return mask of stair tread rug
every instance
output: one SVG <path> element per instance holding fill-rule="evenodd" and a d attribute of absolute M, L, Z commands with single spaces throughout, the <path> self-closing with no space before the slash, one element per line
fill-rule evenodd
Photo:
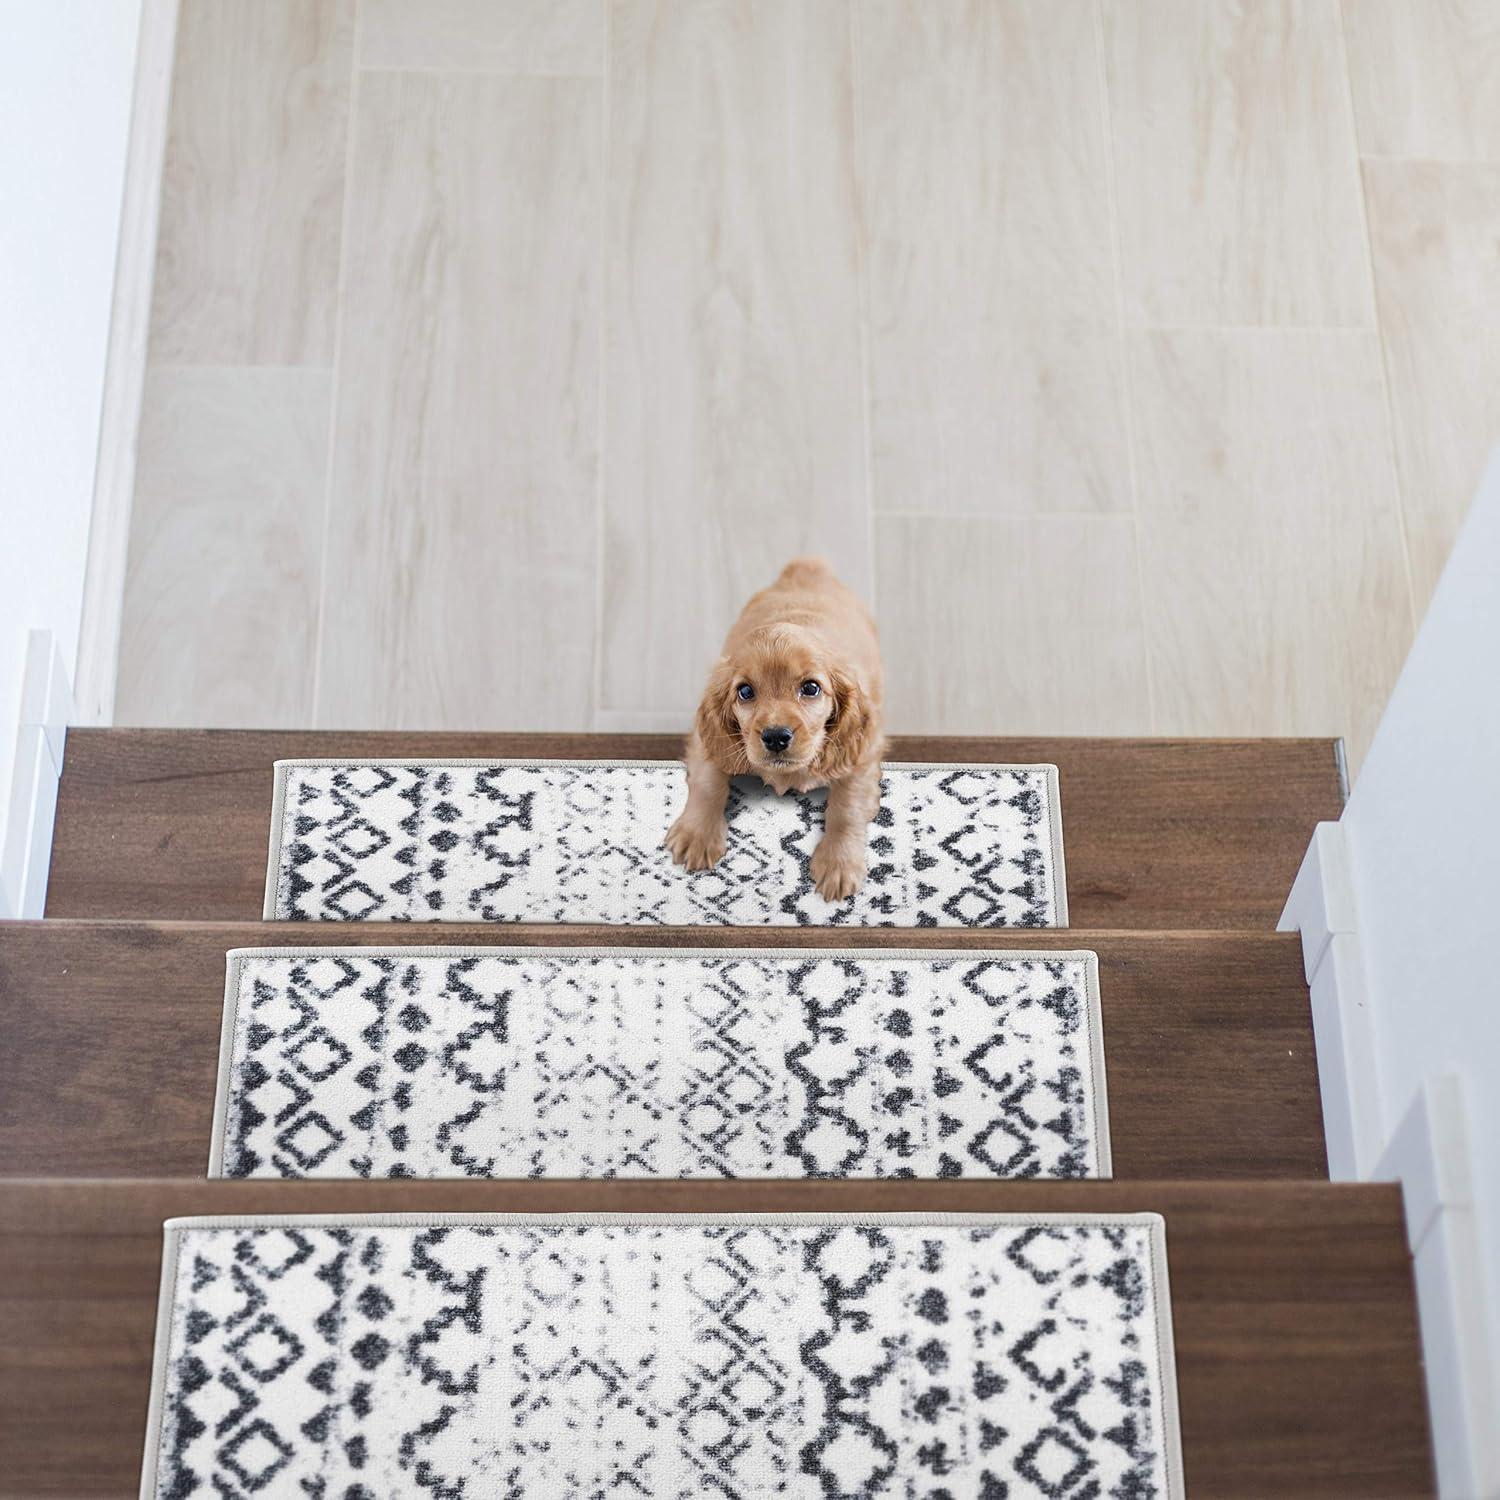
<path fill-rule="evenodd" d="M 197 1493 L 591 1495 L 624 1490 L 670 1500 L 711 1494 L 860 1495 L 1138 1495 L 1180 1500 L 1183 1490 L 1164 1231 L 1159 1215 L 302 1216 L 168 1220 L 142 1495 L 164 1497 Z"/>
<path fill-rule="evenodd" d="M 879 812 L 870 831 L 868 874 L 860 891 L 846 902 L 829 903 L 816 893 L 808 869 L 822 832 L 826 791 L 778 796 L 753 777 L 736 779 L 729 796 L 727 853 L 712 870 L 690 873 L 673 864 L 661 842 L 686 800 L 684 767 L 668 761 L 316 760 L 277 761 L 264 913 L 267 920 L 513 922 L 686 925 L 834 925 L 909 927 L 1067 926 L 1067 909 L 1057 774 L 1053 765 L 887 764 Z"/>
<path fill-rule="evenodd" d="M 1093 952 L 893 950 L 389 947 L 239 949 L 228 955 L 223 1029 L 209 1176 L 268 1178 L 777 1177 L 1108 1177 L 1110 1152 L 1096 956 Z"/>

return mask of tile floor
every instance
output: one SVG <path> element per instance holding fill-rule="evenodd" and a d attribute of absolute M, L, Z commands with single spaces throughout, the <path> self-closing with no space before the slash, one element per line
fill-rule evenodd
<path fill-rule="evenodd" d="M 182 0 L 115 718 L 122 723 L 439 728 L 681 728 L 736 603 L 797 551 L 823 551 L 874 601 L 883 625 L 895 729 L 984 733 L 1344 734 L 1358 763 L 1500 423 L 1500 9 L 1487 0 L 580 0 Z"/>

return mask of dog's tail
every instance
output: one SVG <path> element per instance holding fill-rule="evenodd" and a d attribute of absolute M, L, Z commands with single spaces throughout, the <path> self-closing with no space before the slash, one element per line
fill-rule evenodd
<path fill-rule="evenodd" d="M 836 575 L 830 564 L 824 558 L 809 556 L 793 558 L 784 566 L 777 580 L 777 584 L 790 584 L 796 586 L 815 585 L 832 579 L 836 581 Z"/>

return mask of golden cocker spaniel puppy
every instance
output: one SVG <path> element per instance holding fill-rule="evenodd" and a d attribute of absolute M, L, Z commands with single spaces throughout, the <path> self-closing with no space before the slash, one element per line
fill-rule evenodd
<path fill-rule="evenodd" d="M 865 874 L 867 827 L 878 808 L 881 773 L 883 680 L 875 624 L 869 612 L 820 559 L 801 558 L 788 563 L 774 584 L 751 597 L 732 628 L 703 695 L 687 747 L 688 801 L 664 840 L 674 860 L 692 871 L 710 868 L 725 854 L 725 809 L 730 777 L 753 772 L 780 794 L 829 787 L 824 834 L 811 859 L 811 875 L 822 897 L 840 902 L 857 892 Z"/>

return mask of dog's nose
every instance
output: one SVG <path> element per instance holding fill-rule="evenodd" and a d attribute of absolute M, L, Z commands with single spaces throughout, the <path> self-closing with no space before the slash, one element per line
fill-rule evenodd
<path fill-rule="evenodd" d="M 763 730 L 761 734 L 762 741 L 767 751 L 776 754 L 784 752 L 791 744 L 793 737 L 793 730 L 783 726 L 772 726 Z"/>

